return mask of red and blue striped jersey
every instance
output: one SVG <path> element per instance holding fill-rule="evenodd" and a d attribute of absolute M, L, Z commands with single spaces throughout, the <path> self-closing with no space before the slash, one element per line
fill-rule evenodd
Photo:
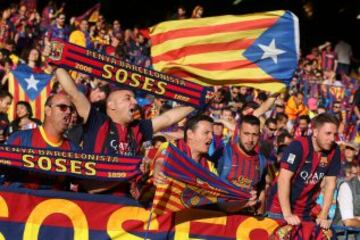
<path fill-rule="evenodd" d="M 249 155 L 243 152 L 240 148 L 238 143 L 231 143 L 231 146 L 227 145 L 224 150 L 224 156 L 220 159 L 218 168 L 219 170 L 221 178 L 226 179 L 235 185 L 241 188 L 246 189 L 256 189 L 260 187 L 260 183 L 262 179 L 263 169 L 262 170 L 264 164 L 260 163 L 259 147 L 257 146 L 254 151 L 254 155 Z M 260 161 L 266 161 L 264 158 Z M 261 157 L 264 157 L 263 154 Z"/>
<path fill-rule="evenodd" d="M 141 147 L 143 142 L 152 140 L 153 129 L 151 120 L 147 120 L 133 121 L 127 128 L 121 125 L 113 122 L 111 120 L 107 115 L 97 111 L 92 107 L 86 124 L 84 130 L 84 140 L 83 147 L 84 151 L 96 153 L 114 154 L 118 154 L 126 156 L 132 156 L 139 155 Z"/>
<path fill-rule="evenodd" d="M 44 174 L 16 169 L 7 168 L 5 171 L 5 185 L 14 185 L 28 188 L 33 189 L 43 189 L 66 190 L 68 187 L 68 183 L 65 182 L 65 178 L 61 176 L 52 176 Z M 44 129 L 40 126 L 39 128 L 14 132 L 8 139 L 6 143 L 7 145 L 11 145 L 29 147 L 40 148 L 55 149 L 73 151 L 78 150 L 78 147 L 76 145 L 65 139 L 57 143 L 52 142 L 45 133 Z"/>
<path fill-rule="evenodd" d="M 307 137 L 301 137 L 296 139 L 288 146 L 282 158 L 280 167 L 292 171 L 294 174 L 291 181 L 290 192 L 290 204 L 292 213 L 304 220 L 312 220 L 312 210 L 316 204 L 316 200 L 320 192 L 320 185 L 321 181 L 324 176 L 338 176 L 340 169 L 340 150 L 337 144 L 334 144 L 331 151 L 315 152 L 312 145 L 311 136 Z M 271 213 L 282 214 L 280 203 L 278 197 L 278 191 L 282 191 L 278 187 L 277 182 L 278 178 L 277 176 L 269 189 L 267 203 L 267 211 Z"/>

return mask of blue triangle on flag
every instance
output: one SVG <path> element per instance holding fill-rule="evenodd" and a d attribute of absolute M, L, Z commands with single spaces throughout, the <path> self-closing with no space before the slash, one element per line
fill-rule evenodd
<path fill-rule="evenodd" d="M 41 74 L 35 73 L 32 70 L 29 66 L 22 64 L 17 67 L 12 73 L 13 73 L 14 77 L 28 97 L 33 101 L 34 100 L 39 96 L 42 91 L 49 83 L 52 77 L 51 75 L 42 73 Z"/>
<path fill-rule="evenodd" d="M 246 58 L 254 63 L 264 71 L 275 79 L 284 82 L 287 86 L 290 81 L 297 66 L 299 51 L 299 40 L 298 19 L 293 13 L 286 11 L 284 15 L 280 17 L 278 21 L 257 38 L 251 46 L 245 50 L 244 55 Z"/>

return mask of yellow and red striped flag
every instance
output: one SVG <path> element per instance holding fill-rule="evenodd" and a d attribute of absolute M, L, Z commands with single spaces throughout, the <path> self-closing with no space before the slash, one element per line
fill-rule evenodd
<path fill-rule="evenodd" d="M 45 104 L 46 100 L 50 94 L 51 90 L 51 81 L 52 75 L 47 74 L 43 73 L 37 73 L 33 72 L 31 68 L 25 64 L 19 64 L 17 68 L 10 73 L 9 78 L 9 91 L 13 96 L 13 100 L 8 112 L 9 120 L 11 121 L 15 119 L 16 113 L 16 105 L 18 101 L 25 101 L 29 102 L 32 108 L 33 112 L 33 117 L 43 121 L 43 119 L 45 108 Z"/>
<path fill-rule="evenodd" d="M 167 144 L 162 153 L 164 160 L 162 168 L 162 173 L 167 177 L 167 181 L 163 184 L 157 185 L 153 202 L 152 209 L 156 214 L 160 215 L 166 212 L 176 212 L 184 209 L 214 204 L 218 202 L 235 201 L 240 204 L 246 202 L 250 197 L 248 191 L 240 188 L 227 181 L 222 180 L 220 177 L 211 172 L 200 164 L 194 161 L 183 152 L 171 144 Z"/>
<path fill-rule="evenodd" d="M 154 69 L 205 85 L 244 85 L 274 92 L 282 89 L 289 83 L 296 68 L 299 54 L 299 30 L 297 17 L 289 11 L 274 11 L 269 12 L 237 16 L 232 15 L 204 18 L 169 21 L 157 24 L 150 29 L 150 33 L 152 45 L 151 53 Z"/>

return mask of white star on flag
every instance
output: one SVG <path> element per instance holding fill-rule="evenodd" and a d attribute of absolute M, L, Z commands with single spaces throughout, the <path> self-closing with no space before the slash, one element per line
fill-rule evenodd
<path fill-rule="evenodd" d="M 271 42 L 268 46 L 262 44 L 258 44 L 258 45 L 264 52 L 261 58 L 262 59 L 268 58 L 272 58 L 272 59 L 276 65 L 277 63 L 277 56 L 286 52 L 287 51 L 285 51 L 281 49 L 276 48 L 275 41 L 274 37 Z"/>
<path fill-rule="evenodd" d="M 31 89 L 35 89 L 33 90 L 38 91 L 37 85 L 40 81 L 35 79 L 33 74 L 31 74 L 30 78 L 26 78 L 24 79 L 27 83 L 27 90 Z"/>

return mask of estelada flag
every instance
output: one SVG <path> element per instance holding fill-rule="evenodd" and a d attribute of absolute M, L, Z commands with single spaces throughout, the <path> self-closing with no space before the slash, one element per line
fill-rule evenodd
<path fill-rule="evenodd" d="M 273 11 L 269 12 L 238 16 L 230 15 L 214 17 L 169 21 L 157 24 L 150 29 L 150 33 L 152 45 L 151 52 L 153 65 L 156 70 L 175 75 L 179 77 L 197 82 L 204 85 L 243 85 L 273 92 L 283 89 L 290 81 L 296 68 L 299 55 L 299 33 L 298 18 L 292 13 L 288 11 Z"/>
<path fill-rule="evenodd" d="M 9 110 L 9 120 L 11 121 L 15 118 L 16 112 L 16 105 L 18 101 L 25 101 L 29 102 L 32 108 L 33 112 L 33 117 L 42 120 L 45 107 L 44 105 L 48 96 L 50 95 L 51 89 L 51 81 L 52 75 L 47 74 L 43 73 L 37 73 L 33 72 L 32 68 L 25 64 L 19 64 L 15 70 L 11 71 L 9 78 L 9 91 L 13 96 L 13 100 Z"/>
<path fill-rule="evenodd" d="M 82 20 L 87 20 L 92 23 L 94 23 L 98 21 L 98 18 L 100 14 L 101 4 L 102 3 L 97 3 L 92 7 L 88 9 L 85 13 L 75 18 L 75 25 L 79 25 Z"/>
<path fill-rule="evenodd" d="M 166 212 L 175 212 L 183 209 L 203 206 L 225 201 L 234 201 L 239 202 L 239 204 L 246 202 L 250 197 L 249 193 L 227 181 L 222 179 L 198 163 L 193 160 L 173 145 L 169 143 L 162 153 L 164 160 L 162 171 L 167 177 L 167 182 L 156 187 L 155 195 L 153 201 L 152 209 L 157 214 L 162 214 Z"/>

